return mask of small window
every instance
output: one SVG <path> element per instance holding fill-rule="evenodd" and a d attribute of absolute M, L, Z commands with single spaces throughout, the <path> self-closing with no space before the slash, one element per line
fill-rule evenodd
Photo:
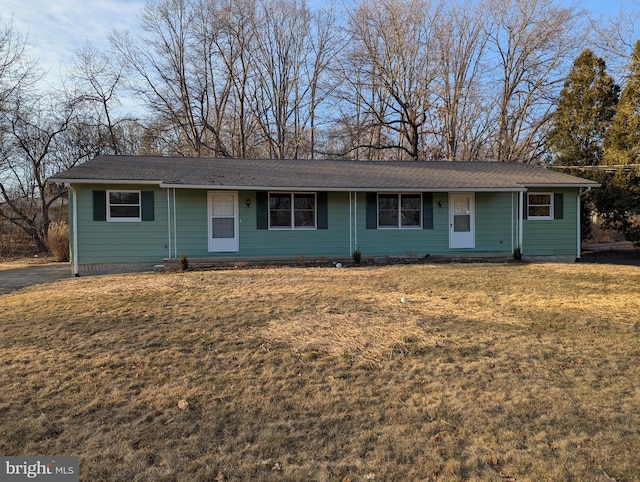
<path fill-rule="evenodd" d="M 549 220 L 553 219 L 553 201 L 554 197 L 552 193 L 528 193 L 527 204 L 527 218 L 533 220 Z"/>
<path fill-rule="evenodd" d="M 269 229 L 316 229 L 316 193 L 269 193 Z"/>
<path fill-rule="evenodd" d="M 119 222 L 132 222 L 141 221 L 141 198 L 140 191 L 107 191 L 107 220 Z"/>
<path fill-rule="evenodd" d="M 378 228 L 403 229 L 421 228 L 422 210 L 422 199 L 421 194 L 389 194 L 386 193 L 378 195 Z"/>

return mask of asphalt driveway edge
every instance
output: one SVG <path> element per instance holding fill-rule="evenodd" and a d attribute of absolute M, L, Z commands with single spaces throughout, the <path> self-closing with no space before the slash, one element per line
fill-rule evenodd
<path fill-rule="evenodd" d="M 9 293 L 30 286 L 54 282 L 63 279 L 72 277 L 71 269 L 69 263 L 62 263 L 58 264 L 53 264 L 41 265 L 12 269 L 4 270 L 0 271 L 0 295 Z"/>

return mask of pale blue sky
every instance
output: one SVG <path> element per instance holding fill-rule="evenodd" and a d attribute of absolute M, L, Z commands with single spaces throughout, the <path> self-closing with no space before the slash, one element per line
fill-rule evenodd
<path fill-rule="evenodd" d="M 126 29 L 135 30 L 139 24 L 138 15 L 146 0 L 0 0 L 0 17 L 3 22 L 13 21 L 14 27 L 21 33 L 28 36 L 31 57 L 39 60 L 41 67 L 48 71 L 50 82 L 54 83 L 61 78 L 61 71 L 69 62 L 75 51 L 89 42 L 99 47 L 106 46 L 108 35 L 115 29 Z M 622 9 L 640 11 L 640 0 L 588 0 L 584 1 L 560 0 L 564 4 L 573 3 L 592 11 L 616 16 Z"/>
<path fill-rule="evenodd" d="M 0 14 L 3 22 L 12 22 L 15 29 L 28 37 L 31 57 L 39 60 L 41 67 L 50 72 L 50 78 L 60 78 L 61 72 L 70 61 L 74 53 L 89 42 L 97 46 L 106 46 L 108 36 L 113 30 L 128 29 L 133 30 L 139 26 L 138 14 L 145 4 L 145 0 L 0 0 Z"/>

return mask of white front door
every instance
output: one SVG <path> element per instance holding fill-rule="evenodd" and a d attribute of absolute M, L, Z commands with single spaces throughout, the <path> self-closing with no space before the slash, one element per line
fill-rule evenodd
<path fill-rule="evenodd" d="M 449 193 L 449 220 L 450 224 L 449 245 L 450 249 L 471 248 L 475 247 L 475 193 Z"/>
<path fill-rule="evenodd" d="M 208 234 L 209 238 L 208 245 L 209 252 L 237 252 L 239 248 L 238 223 L 238 209 L 237 204 L 238 200 L 238 196 L 237 192 L 208 192 L 208 213 L 209 219 Z"/>

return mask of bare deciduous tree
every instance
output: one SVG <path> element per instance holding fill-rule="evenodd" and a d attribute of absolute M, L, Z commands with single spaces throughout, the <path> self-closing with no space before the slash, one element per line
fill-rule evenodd
<path fill-rule="evenodd" d="M 36 71 L 36 63 L 28 58 L 26 51 L 26 38 L 15 30 L 12 23 L 4 23 L 0 17 L 0 111 L 11 108 L 15 97 L 22 91 L 32 88 L 40 77 Z"/>
<path fill-rule="evenodd" d="M 251 111 L 253 94 L 255 87 L 253 80 L 254 60 L 251 55 L 255 47 L 256 32 L 254 27 L 257 8 L 255 0 L 237 0 L 216 8 L 217 21 L 220 25 L 220 31 L 213 39 L 220 54 L 221 69 L 230 81 L 230 89 L 229 98 L 224 116 L 224 122 L 227 127 L 225 136 L 227 140 L 232 157 L 255 157 L 257 153 L 253 148 L 258 127 L 258 123 Z"/>
<path fill-rule="evenodd" d="M 500 161 L 539 162 L 542 144 L 561 83 L 580 43 L 575 9 L 559 7 L 550 0 L 491 0 L 470 6 L 465 3 L 431 2 L 427 0 L 361 0 L 340 18 L 331 10 L 312 10 L 304 0 L 156 0 L 147 4 L 141 15 L 145 35 L 138 38 L 123 34 L 113 35 L 114 44 L 130 70 L 137 75 L 138 95 L 146 101 L 154 128 L 146 131 L 167 142 L 161 153 L 242 157 L 313 157 L 319 155 L 377 159 L 492 159 Z"/>
<path fill-rule="evenodd" d="M 129 153 L 124 144 L 126 138 L 123 134 L 124 124 L 133 121 L 133 119 L 118 116 L 113 112 L 119 104 L 118 92 L 122 89 L 123 79 L 122 67 L 114 62 L 112 57 L 89 44 L 76 52 L 73 63 L 70 68 L 69 77 L 76 85 L 77 96 L 87 104 L 87 113 L 92 121 L 96 130 L 105 137 L 109 152 L 117 155 Z"/>
<path fill-rule="evenodd" d="M 559 6 L 550 0 L 491 0 L 488 7 L 493 23 L 489 26 L 491 49 L 496 58 L 497 70 L 497 137 L 493 140 L 495 160 L 503 162 L 538 162 L 543 154 L 544 135 L 549 128 L 555 100 L 562 86 L 562 82 L 581 45 L 580 35 L 575 27 L 577 18 L 573 9 Z"/>
<path fill-rule="evenodd" d="M 471 160 L 480 158 L 488 141 L 490 121 L 486 88 L 483 88 L 481 75 L 486 68 L 485 54 L 488 35 L 483 7 L 455 2 L 442 5 L 443 13 L 430 25 L 433 32 L 432 45 L 428 47 L 436 52 L 434 67 L 436 73 L 434 93 L 438 108 L 430 109 L 431 125 L 442 125 L 434 133 L 436 142 L 439 146 L 443 157 L 449 160 Z"/>
<path fill-rule="evenodd" d="M 50 221 L 50 211 L 54 203 L 64 195 L 64 189 L 47 183 L 48 177 L 63 169 L 71 167 L 99 153 L 99 142 L 92 134 L 94 130 L 79 118 L 81 103 L 78 99 L 24 96 L 16 98 L 13 109 L 3 113 L 3 119 L 9 127 L 0 148 L 0 164 L 2 168 L 2 176 L 0 184 L 0 198 L 4 203 L 0 211 L 0 217 L 21 228 L 33 241 L 38 252 L 47 252 L 46 240 Z"/>
<path fill-rule="evenodd" d="M 333 118 L 326 115 L 320 115 L 319 109 L 329 100 L 340 84 L 340 79 L 332 75 L 336 71 L 335 66 L 338 55 L 345 45 L 345 38 L 339 29 L 336 11 L 332 7 L 325 10 L 319 10 L 313 13 L 311 29 L 311 45 L 310 60 L 312 64 L 311 68 L 307 69 L 307 81 L 309 85 L 309 148 L 309 157 L 314 158 L 316 152 L 321 151 L 317 145 L 317 126 L 323 123 L 318 119 L 325 119 L 325 126 Z M 330 108 L 330 105 L 326 105 L 325 110 Z"/>
<path fill-rule="evenodd" d="M 328 11 L 311 12 L 304 1 L 294 0 L 266 0 L 261 3 L 254 27 L 255 31 L 256 47 L 254 54 L 255 66 L 255 89 L 253 103 L 253 113 L 259 123 L 264 142 L 268 147 L 267 156 L 279 158 L 291 158 L 312 157 L 315 146 L 314 131 L 319 106 L 325 97 L 326 87 L 320 84 L 333 59 L 334 53 L 339 44 L 333 30 L 335 17 Z"/>
<path fill-rule="evenodd" d="M 375 134 L 369 143 L 360 143 L 355 147 L 384 150 L 388 153 L 396 151 L 400 158 L 419 159 L 424 151 L 423 141 L 425 132 L 432 128 L 427 124 L 428 112 L 432 107 L 432 92 L 435 75 L 433 54 L 430 48 L 433 32 L 429 27 L 434 22 L 439 10 L 424 0 L 382 0 L 378 1 L 364 1 L 350 14 L 349 25 L 351 47 L 348 52 L 345 80 L 351 87 L 351 92 L 344 97 L 354 103 L 357 118 L 365 120 L 365 131 Z"/>
<path fill-rule="evenodd" d="M 626 6 L 621 6 L 619 12 L 615 15 L 610 16 L 602 14 L 589 17 L 590 39 L 594 53 L 606 60 L 607 68 L 616 79 L 624 79 L 628 76 L 630 64 L 633 60 L 631 53 L 634 49 L 636 40 L 640 37 L 640 0 L 630 0 Z"/>
<path fill-rule="evenodd" d="M 162 0 L 156 3 L 147 4 L 141 14 L 142 26 L 147 36 L 136 40 L 130 35 L 122 32 L 112 35 L 112 42 L 131 72 L 136 75 L 139 83 L 134 89 L 146 102 L 156 116 L 166 119 L 175 132 L 167 137 L 169 142 L 168 153 L 199 156 L 207 155 L 228 156 L 228 151 L 220 132 L 221 113 L 227 100 L 229 88 L 228 80 L 214 75 L 212 45 L 216 26 L 208 23 L 212 18 L 205 5 L 189 0 Z"/>

